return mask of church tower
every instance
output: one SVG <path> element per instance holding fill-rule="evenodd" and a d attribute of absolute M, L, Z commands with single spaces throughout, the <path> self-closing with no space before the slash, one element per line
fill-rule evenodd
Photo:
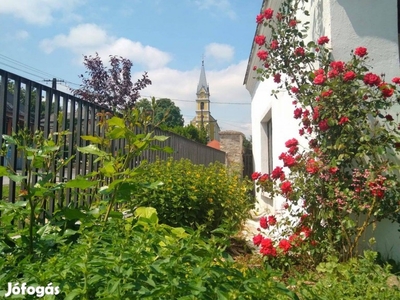
<path fill-rule="evenodd" d="M 207 83 L 204 65 L 204 59 L 202 63 L 201 71 L 196 93 L 197 98 L 196 101 L 196 117 L 190 123 L 198 128 L 205 128 L 207 132 L 208 138 L 210 140 L 219 140 L 219 133 L 220 129 L 216 120 L 212 117 L 210 109 L 210 94 L 209 87 Z"/>

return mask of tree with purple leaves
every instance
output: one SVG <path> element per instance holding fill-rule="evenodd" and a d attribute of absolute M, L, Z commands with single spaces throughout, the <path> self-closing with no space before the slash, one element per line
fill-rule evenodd
<path fill-rule="evenodd" d="M 84 64 L 87 70 L 85 75 L 81 74 L 79 77 L 83 80 L 80 88 L 73 90 L 73 94 L 87 101 L 101 105 L 114 111 L 122 111 L 132 109 L 135 105 L 135 103 L 140 96 L 140 91 L 148 85 L 151 85 L 151 81 L 148 76 L 146 71 L 140 79 L 134 84 L 131 79 L 131 72 L 132 62 L 128 59 L 119 56 L 109 55 L 109 67 L 105 66 L 97 52 L 95 56 L 84 56 Z"/>

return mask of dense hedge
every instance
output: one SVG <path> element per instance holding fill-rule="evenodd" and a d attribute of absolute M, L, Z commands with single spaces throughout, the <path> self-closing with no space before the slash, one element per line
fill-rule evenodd
<path fill-rule="evenodd" d="M 229 173 L 224 165 L 220 163 L 211 164 L 207 166 L 201 165 L 196 165 L 185 159 L 177 161 L 171 159 L 166 161 L 158 161 L 154 163 L 144 165 L 143 175 L 138 180 L 143 183 L 159 180 L 164 184 L 155 189 L 142 189 L 135 194 L 133 201 L 133 206 L 150 206 L 156 208 L 161 222 L 173 226 L 182 226 L 194 228 L 204 227 L 207 232 L 223 225 L 228 229 L 237 229 L 243 220 L 248 217 L 248 213 L 254 203 L 251 193 L 252 186 L 247 181 Z"/>

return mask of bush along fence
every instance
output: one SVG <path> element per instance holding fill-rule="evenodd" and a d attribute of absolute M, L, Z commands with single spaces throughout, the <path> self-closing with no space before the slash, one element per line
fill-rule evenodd
<path fill-rule="evenodd" d="M 115 176 L 124 166 L 133 169 L 143 161 L 153 162 L 158 159 L 166 159 L 171 157 L 175 159 L 186 158 L 197 164 L 207 165 L 216 161 L 225 163 L 225 153 L 179 136 L 175 134 L 151 127 L 151 123 L 145 113 L 137 110 L 130 112 L 122 117 L 113 116 L 112 112 L 100 106 L 0 69 L 1 82 L 0 89 L 0 142 L 2 146 L 0 154 L 0 197 L 13 203 L 28 193 L 32 196 L 36 193 L 35 197 L 47 192 L 51 200 L 41 204 L 49 213 L 53 213 L 56 206 L 61 207 L 71 205 L 76 206 L 88 204 L 95 199 L 89 189 L 93 187 L 93 180 L 105 180 L 110 183 L 122 174 Z M 61 189 L 60 185 L 66 183 L 68 189 Z M 118 156 L 125 158 L 118 161 Z M 91 180 L 87 181 L 90 174 Z"/>

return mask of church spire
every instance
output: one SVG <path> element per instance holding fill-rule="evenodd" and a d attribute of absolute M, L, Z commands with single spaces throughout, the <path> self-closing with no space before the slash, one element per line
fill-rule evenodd
<path fill-rule="evenodd" d="M 209 89 L 206 78 L 204 64 L 204 58 L 202 61 L 202 66 L 199 81 L 197 89 L 197 94 L 199 93 L 202 88 L 204 88 L 207 94 L 209 94 Z"/>

